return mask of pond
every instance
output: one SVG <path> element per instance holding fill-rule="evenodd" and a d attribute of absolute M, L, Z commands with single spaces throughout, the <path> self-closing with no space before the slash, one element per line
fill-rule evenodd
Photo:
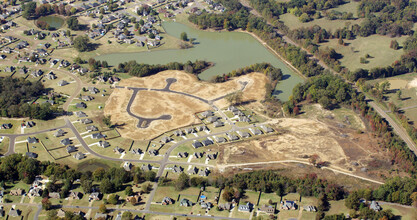
<path fill-rule="evenodd" d="M 61 28 L 65 21 L 63 18 L 56 16 L 50 15 L 52 16 L 46 16 L 38 18 L 39 21 L 43 21 L 47 23 L 51 29 L 57 30 L 57 29 Z"/>
<path fill-rule="evenodd" d="M 98 60 L 105 60 L 111 65 L 117 65 L 122 62 L 135 60 L 139 63 L 156 64 L 165 64 L 171 62 L 182 62 L 200 60 L 204 60 L 210 62 L 214 62 L 214 66 L 206 70 L 199 75 L 199 79 L 209 80 L 216 75 L 221 75 L 230 71 L 257 63 L 263 62 L 267 62 L 281 69 L 284 74 L 284 79 L 278 84 L 273 94 L 283 101 L 288 100 L 294 86 L 304 80 L 295 73 L 278 58 L 253 37 L 247 33 L 235 32 L 212 32 L 199 30 L 177 22 L 164 22 L 163 26 L 167 34 L 179 38 L 182 32 L 186 32 L 189 38 L 194 38 L 196 43 L 194 47 L 189 49 L 161 50 L 157 51 L 130 53 L 116 53 L 101 55 L 94 58 Z"/>

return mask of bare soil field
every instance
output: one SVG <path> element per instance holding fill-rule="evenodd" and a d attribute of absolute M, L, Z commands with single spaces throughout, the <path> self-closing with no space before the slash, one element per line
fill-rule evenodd
<path fill-rule="evenodd" d="M 131 108 L 131 110 L 135 115 L 147 118 L 156 118 L 165 114 L 173 116 L 171 120 L 160 120 L 151 122 L 148 128 L 140 129 L 136 127 L 138 120 L 127 113 L 126 108 L 133 91 L 126 89 L 115 89 L 107 101 L 104 110 L 105 115 L 111 115 L 111 119 L 113 123 L 117 123 L 119 131 L 123 137 L 138 140 L 150 139 L 159 135 L 167 131 L 199 122 L 193 113 L 204 111 L 210 108 L 207 104 L 198 100 L 183 95 L 165 92 L 145 90 L 139 91 Z M 176 78 L 178 82 L 172 83 L 170 89 L 172 90 L 186 93 L 210 100 L 223 96 L 236 91 L 242 88 L 242 82 L 247 82 L 242 99 L 244 101 L 261 100 L 265 95 L 265 91 L 264 86 L 267 80 L 266 75 L 259 73 L 253 73 L 222 83 L 216 84 L 198 80 L 196 76 L 180 71 L 164 71 L 148 77 L 140 78 L 135 77 L 123 80 L 119 84 L 120 86 L 159 89 L 165 88 L 167 78 Z M 215 103 L 221 108 L 225 107 L 229 104 L 224 100 L 220 100 Z"/>
<path fill-rule="evenodd" d="M 302 161 L 308 161 L 307 157 L 316 154 L 320 157 L 319 161 L 327 161 L 333 166 L 346 170 L 359 170 L 363 167 L 367 167 L 370 171 L 373 169 L 372 165 L 378 164 L 381 168 L 391 165 L 383 162 L 386 155 L 378 149 L 377 139 L 370 134 L 366 133 L 358 134 L 354 129 L 338 127 L 336 123 L 326 122 L 308 119 L 298 119 L 285 118 L 279 119 L 277 123 L 271 125 L 281 132 L 281 134 L 276 135 L 244 142 L 239 142 L 232 144 L 222 145 L 220 149 L 219 164 L 232 164 L 246 162 L 246 163 L 257 162 L 287 160 L 292 159 Z M 359 163 L 355 166 L 353 162 Z"/>

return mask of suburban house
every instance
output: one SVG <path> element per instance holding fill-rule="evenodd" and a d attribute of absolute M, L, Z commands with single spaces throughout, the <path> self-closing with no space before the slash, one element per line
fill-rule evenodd
<path fill-rule="evenodd" d="M 36 124 L 36 123 L 32 121 L 28 121 L 21 124 L 22 129 L 23 128 L 30 128 L 35 126 Z"/>
<path fill-rule="evenodd" d="M 232 209 L 233 207 L 232 203 L 226 202 L 228 203 L 220 204 L 219 203 L 218 207 L 223 210 L 227 210 L 228 211 Z"/>
<path fill-rule="evenodd" d="M 195 129 L 192 127 L 190 128 L 186 128 L 185 130 L 187 134 L 195 133 Z"/>
<path fill-rule="evenodd" d="M 86 101 L 90 101 L 94 99 L 93 97 L 86 95 L 82 96 L 81 95 L 81 100 Z"/>
<path fill-rule="evenodd" d="M 131 171 L 131 170 L 133 166 L 130 162 L 126 161 L 125 163 L 124 161 L 123 168 L 127 171 Z"/>
<path fill-rule="evenodd" d="M 71 140 L 68 138 L 64 138 L 66 139 L 62 139 L 60 142 L 62 145 L 67 146 L 65 145 L 70 145 L 71 144 Z"/>
<path fill-rule="evenodd" d="M 281 201 L 282 207 L 281 205 L 281 209 L 286 210 L 296 210 L 297 208 L 297 206 L 296 201 L 292 201 L 286 200 L 285 201 Z"/>
<path fill-rule="evenodd" d="M 177 157 L 182 158 L 187 158 L 188 156 L 188 152 L 178 152 Z"/>
<path fill-rule="evenodd" d="M 171 137 L 165 136 L 163 138 L 162 136 L 161 142 L 163 143 L 167 143 L 171 141 L 173 139 L 169 138 Z"/>
<path fill-rule="evenodd" d="M 26 156 L 30 158 L 37 158 L 38 156 L 38 154 L 33 152 L 26 152 Z"/>
<path fill-rule="evenodd" d="M 238 211 L 243 212 L 251 212 L 252 204 L 248 202 L 248 203 L 241 205 L 238 206 Z"/>
<path fill-rule="evenodd" d="M 97 219 L 104 220 L 102 219 L 107 220 L 108 219 L 108 215 L 104 213 L 96 213 L 95 217 L 93 218 L 95 219 Z"/>
<path fill-rule="evenodd" d="M 141 149 L 137 148 L 136 149 L 134 148 L 131 149 L 133 150 L 129 151 L 133 154 L 139 155 L 143 153 Z"/>
<path fill-rule="evenodd" d="M 307 205 L 303 207 L 304 210 L 310 212 L 316 212 L 316 210 L 315 206 L 309 205 Z"/>
<path fill-rule="evenodd" d="M 61 198 L 59 193 L 57 192 L 49 192 L 49 195 L 47 195 L 51 198 L 56 199 L 60 199 Z"/>
<path fill-rule="evenodd" d="M 98 131 L 98 128 L 97 127 L 93 125 L 88 125 L 90 126 L 86 126 L 86 130 L 90 132 L 93 131 Z"/>
<path fill-rule="evenodd" d="M 83 196 L 84 195 L 80 192 L 71 191 L 69 197 L 69 198 L 78 200 L 82 198 Z"/>
<path fill-rule="evenodd" d="M 274 131 L 275 130 L 271 128 L 264 125 L 259 126 L 266 132 L 264 133 L 270 133 Z"/>
<path fill-rule="evenodd" d="M 99 92 L 99 90 L 95 87 L 88 87 L 88 91 L 92 94 L 100 93 Z"/>
<path fill-rule="evenodd" d="M 152 169 L 152 165 L 148 164 L 147 165 L 143 164 L 141 167 L 141 170 L 146 172 L 147 171 L 153 170 Z"/>
<path fill-rule="evenodd" d="M 177 136 L 183 136 L 184 134 L 185 133 L 181 130 L 176 130 L 178 131 L 174 131 L 174 135 Z"/>
<path fill-rule="evenodd" d="M 209 117 L 214 116 L 214 113 L 211 111 L 208 110 L 200 114 L 202 115 L 202 116 L 206 118 Z"/>
<path fill-rule="evenodd" d="M 37 138 L 35 137 L 29 137 L 28 136 L 27 141 L 29 144 L 34 144 L 39 142 Z"/>
<path fill-rule="evenodd" d="M 85 154 L 81 153 L 82 152 L 77 152 L 74 156 L 75 159 L 80 160 L 84 158 L 85 158 Z"/>
<path fill-rule="evenodd" d="M 196 167 L 194 167 L 190 169 L 189 168 L 188 173 L 190 175 L 196 175 L 198 173 L 199 169 Z"/>
<path fill-rule="evenodd" d="M 263 212 L 269 214 L 273 214 L 275 213 L 275 209 L 274 207 L 269 205 L 270 206 L 268 206 L 264 204 L 265 205 L 263 205 L 259 208 L 258 209 L 259 212 Z"/>
<path fill-rule="evenodd" d="M 28 194 L 29 196 L 34 197 L 40 197 L 42 193 L 42 189 L 40 187 L 36 187 L 31 189 L 30 190 Z"/>
<path fill-rule="evenodd" d="M 11 129 L 13 125 L 10 123 L 5 123 L 1 125 L 0 129 Z"/>
<path fill-rule="evenodd" d="M 87 108 L 87 105 L 83 102 L 79 102 L 81 103 L 76 103 L 75 106 L 77 108 L 83 108 L 83 109 Z"/>
<path fill-rule="evenodd" d="M 256 128 L 249 128 L 249 130 L 253 133 L 251 134 L 258 135 L 264 134 L 263 133 L 260 129 Z"/>
<path fill-rule="evenodd" d="M 180 202 L 180 206 L 189 207 L 190 207 L 194 204 L 192 202 L 185 198 L 183 198 Z"/>
<path fill-rule="evenodd" d="M 66 149 L 67 151 L 67 153 L 71 153 L 76 151 L 76 147 L 72 145 L 68 145 Z"/>
<path fill-rule="evenodd" d="M 55 137 L 59 137 L 64 136 L 65 133 L 62 129 L 58 129 L 54 134 Z"/>
<path fill-rule="evenodd" d="M 83 119 L 81 119 L 81 123 L 84 124 L 89 124 L 93 122 L 91 119 L 87 118 Z"/>
<path fill-rule="evenodd" d="M 212 153 L 214 154 L 207 154 L 206 156 L 209 160 L 213 160 L 216 159 L 218 154 L 216 153 Z"/>
<path fill-rule="evenodd" d="M 64 86 L 69 84 L 70 83 L 65 80 L 62 80 L 58 82 L 58 86 Z"/>
<path fill-rule="evenodd" d="M 106 136 L 100 133 L 94 133 L 96 134 L 92 134 L 92 138 L 95 139 L 99 139 L 107 137 Z"/>
<path fill-rule="evenodd" d="M 200 204 L 202 209 L 211 209 L 213 207 L 212 203 L 208 202 L 201 202 L 201 204 Z"/>
<path fill-rule="evenodd" d="M 113 153 L 120 154 L 121 154 L 125 152 L 125 150 L 121 148 L 120 148 L 117 146 L 116 146 L 113 151 L 115 152 Z"/>
<path fill-rule="evenodd" d="M 83 113 L 85 112 L 79 111 L 77 112 L 76 113 L 77 117 L 87 117 L 87 114 Z"/>
<path fill-rule="evenodd" d="M 109 142 L 105 141 L 99 141 L 98 143 L 100 147 L 105 148 L 109 147 L 110 146 Z"/>
<path fill-rule="evenodd" d="M 152 149 L 147 152 L 152 156 L 157 156 L 158 155 L 158 151 L 154 149 Z"/>
<path fill-rule="evenodd" d="M 21 211 L 17 209 L 11 208 L 8 214 L 8 215 L 12 217 L 16 217 L 20 216 Z"/>
<path fill-rule="evenodd" d="M 102 195 L 100 192 L 94 192 L 90 194 L 89 199 L 92 200 L 96 200 L 97 201 L 101 199 Z"/>
<path fill-rule="evenodd" d="M 237 131 L 238 134 L 243 138 L 248 138 L 252 136 L 247 132 L 243 131 Z"/>
<path fill-rule="evenodd" d="M 212 116 L 208 118 L 207 117 L 207 121 L 210 123 L 213 123 L 217 121 L 218 119 L 218 117 L 216 116 Z"/>
<path fill-rule="evenodd" d="M 173 204 L 174 201 L 169 197 L 164 197 L 162 200 L 161 204 L 164 205 L 168 205 Z"/>
<path fill-rule="evenodd" d="M 183 172 L 183 168 L 180 166 L 174 165 L 174 167 L 172 169 L 173 172 L 176 173 L 182 173 Z"/>
<path fill-rule="evenodd" d="M 224 126 L 224 123 L 220 121 L 217 121 L 213 123 L 214 127 L 217 127 L 215 128 L 220 127 Z"/>
<path fill-rule="evenodd" d="M 377 204 L 379 203 L 375 201 L 371 201 L 371 203 L 369 207 L 371 209 L 377 212 L 381 210 L 381 208 L 379 204 Z"/>
<path fill-rule="evenodd" d="M 52 72 L 53 71 L 49 72 L 46 76 L 47 79 L 52 80 L 56 79 L 58 77 Z M 60 86 L 61 86 L 59 83 L 57 84 Z"/>
<path fill-rule="evenodd" d="M 65 211 L 63 209 L 59 209 L 57 212 L 57 216 L 61 218 L 64 218 L 65 216 Z"/>
<path fill-rule="evenodd" d="M 206 139 L 203 140 L 202 143 L 204 146 L 208 146 L 213 144 L 214 143 L 210 140 L 206 138 Z"/>
<path fill-rule="evenodd" d="M 15 196 L 21 196 L 24 192 L 24 190 L 19 188 L 18 189 L 14 189 L 10 191 L 10 195 Z"/>
<path fill-rule="evenodd" d="M 210 171 L 206 168 L 205 169 L 201 169 L 198 174 L 200 176 L 207 177 L 209 175 Z"/>
<path fill-rule="evenodd" d="M 193 147 L 197 149 L 197 148 L 202 147 L 203 147 L 203 144 L 202 143 L 198 141 L 194 141 L 192 144 Z"/>
<path fill-rule="evenodd" d="M 203 157 L 203 153 L 201 152 L 195 152 L 193 155 L 194 157 L 198 159 Z"/>

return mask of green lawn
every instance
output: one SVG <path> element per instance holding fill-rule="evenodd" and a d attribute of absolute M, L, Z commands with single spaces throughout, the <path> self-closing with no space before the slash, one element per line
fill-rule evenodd
<path fill-rule="evenodd" d="M 376 67 L 387 66 L 391 65 L 394 61 L 399 59 L 403 53 L 403 50 L 396 50 L 389 48 L 391 41 L 395 39 L 401 46 L 407 37 L 408 36 L 399 37 L 395 38 L 391 38 L 387 36 L 375 35 L 367 37 L 358 37 L 353 40 L 345 40 L 346 46 L 340 45 L 337 39 L 330 39 L 328 42 L 320 44 L 320 48 L 324 48 L 329 47 L 335 49 L 337 53 L 342 54 L 343 58 L 340 59 L 342 65 L 353 71 L 359 68 L 370 69 Z M 369 63 L 365 64 L 360 64 L 360 58 L 366 56 L 364 55 L 368 54 L 373 58 L 368 58 Z"/>
<path fill-rule="evenodd" d="M 339 6 L 337 8 L 331 9 L 329 10 L 333 10 L 341 12 L 353 13 L 354 17 L 357 17 L 357 9 L 359 4 L 360 3 L 352 0 L 350 2 Z"/>
<path fill-rule="evenodd" d="M 1 143 L 0 144 L 0 154 L 4 154 L 3 155 L 8 152 L 9 144 L 9 138 L 7 137 L 3 137 L 3 139 Z"/>

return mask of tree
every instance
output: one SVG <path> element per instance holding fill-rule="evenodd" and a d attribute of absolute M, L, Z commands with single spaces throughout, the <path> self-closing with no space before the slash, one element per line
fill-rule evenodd
<path fill-rule="evenodd" d="M 185 173 L 181 173 L 178 178 L 175 182 L 175 189 L 178 191 L 180 191 L 185 189 L 189 187 L 189 180 L 190 180 L 189 176 Z"/>
<path fill-rule="evenodd" d="M 108 202 L 111 204 L 116 205 L 118 202 L 119 196 L 117 194 L 113 194 L 108 197 Z"/>
<path fill-rule="evenodd" d="M 78 19 L 75 17 L 71 17 L 67 19 L 67 25 L 69 29 L 74 30 L 79 30 L 80 27 Z"/>
<path fill-rule="evenodd" d="M 136 205 L 137 201 L 135 197 L 132 197 L 130 200 L 130 202 L 133 206 Z"/>
<path fill-rule="evenodd" d="M 358 210 L 359 209 L 360 201 L 359 203 L 360 197 L 360 196 L 358 192 L 357 191 L 353 191 L 345 200 L 345 206 L 349 208 L 354 210 Z"/>
<path fill-rule="evenodd" d="M 43 198 L 41 202 L 42 204 L 42 208 L 45 210 L 50 210 L 52 206 L 52 205 L 48 198 Z"/>
<path fill-rule="evenodd" d="M 242 91 L 238 91 L 233 93 L 232 93 L 228 95 L 227 95 L 226 99 L 229 103 L 231 105 L 235 105 L 241 103 L 243 94 Z"/>
<path fill-rule="evenodd" d="M 36 2 L 30 2 L 26 3 L 22 5 L 23 15 L 22 15 L 25 19 L 29 19 L 35 15 L 36 9 Z"/>
<path fill-rule="evenodd" d="M 188 38 L 187 33 L 183 32 L 182 32 L 180 36 L 180 39 L 183 41 L 188 41 Z"/>
<path fill-rule="evenodd" d="M 109 115 L 107 116 L 105 116 L 102 120 L 105 125 L 110 128 L 112 126 L 111 121 L 111 116 Z"/>
<path fill-rule="evenodd" d="M 100 190 L 104 193 L 112 193 L 114 190 L 114 185 L 109 179 L 105 178 L 101 181 L 100 188 Z"/>
<path fill-rule="evenodd" d="M 149 193 L 151 189 L 151 185 L 148 183 L 146 183 L 142 185 L 141 188 L 144 194 L 145 193 Z"/>
<path fill-rule="evenodd" d="M 146 181 L 154 181 L 156 177 L 156 173 L 153 171 L 147 171 L 144 173 L 144 177 Z"/>
<path fill-rule="evenodd" d="M 122 215 L 122 220 L 131 220 L 133 218 L 133 214 L 131 212 L 127 211 L 125 211 Z"/>
<path fill-rule="evenodd" d="M 401 98 L 402 94 L 402 92 L 403 91 L 399 90 L 396 92 L 397 98 L 398 100 L 402 100 L 402 96 Z"/>
<path fill-rule="evenodd" d="M 384 82 L 380 84 L 380 90 L 382 93 L 383 94 L 390 88 L 390 84 L 389 81 L 384 81 Z"/>
<path fill-rule="evenodd" d="M 320 157 L 316 154 L 314 154 L 310 156 L 309 161 L 309 162 L 315 166 L 316 166 L 317 162 L 317 161 L 319 158 Z"/>
<path fill-rule="evenodd" d="M 319 99 L 319 103 L 321 104 L 323 108 L 328 109 L 330 108 L 331 104 L 331 103 L 328 97 L 327 96 L 323 96 Z"/>
<path fill-rule="evenodd" d="M 107 212 L 107 208 L 105 204 L 101 204 L 99 207 L 99 211 L 102 213 L 106 213 Z"/>
<path fill-rule="evenodd" d="M 132 187 L 131 186 L 127 186 L 129 187 L 126 187 L 125 191 L 125 195 L 127 196 L 131 196 L 133 193 Z"/>
<path fill-rule="evenodd" d="M 74 46 L 77 51 L 82 52 L 88 51 L 90 47 L 90 43 L 89 38 L 85 35 L 80 35 L 75 38 L 73 44 L 74 42 Z"/>
<path fill-rule="evenodd" d="M 400 49 L 399 48 L 399 44 L 396 40 L 392 40 L 390 44 L 390 48 L 396 50 Z"/>

